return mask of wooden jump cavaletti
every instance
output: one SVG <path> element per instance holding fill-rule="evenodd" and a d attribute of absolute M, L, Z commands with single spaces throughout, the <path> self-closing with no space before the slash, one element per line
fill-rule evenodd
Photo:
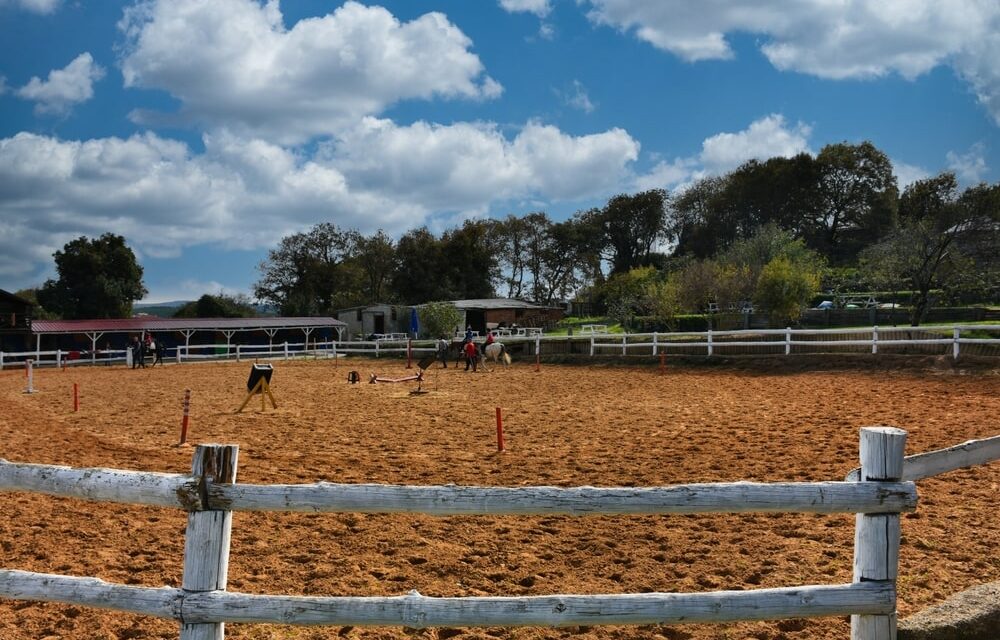
<path fill-rule="evenodd" d="M 154 588 L 108 583 L 98 579 L 0 569 L 0 598 L 57 602 L 131 612 L 181 621 L 180 640 L 222 640 L 225 622 L 415 627 L 548 626 L 615 624 L 664 624 L 852 615 L 852 640 L 888 640 L 895 637 L 896 583 L 900 535 L 899 512 L 915 510 L 917 495 L 915 483 L 899 480 L 905 473 L 904 447 L 906 431 L 879 426 L 860 430 L 861 471 L 857 482 L 713 483 L 652 487 L 592 488 L 345 485 L 325 482 L 293 485 L 236 485 L 237 445 L 198 445 L 189 475 L 62 467 L 0 461 L 0 491 L 29 491 L 64 497 L 180 508 L 189 511 L 182 588 Z M 526 597 L 425 597 L 416 592 L 393 597 L 312 597 L 241 594 L 226 592 L 232 513 L 236 511 L 419 513 L 438 515 L 560 514 L 564 515 L 728 513 L 751 512 L 857 513 L 852 584 L 695 593 L 653 593 L 610 595 L 550 595 Z M 966 466 L 969 456 L 955 452 L 935 458 L 937 473 Z"/>

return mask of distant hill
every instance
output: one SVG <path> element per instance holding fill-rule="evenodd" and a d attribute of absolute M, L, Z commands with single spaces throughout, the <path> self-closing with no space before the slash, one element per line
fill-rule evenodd
<path fill-rule="evenodd" d="M 165 318 L 169 318 L 173 317 L 180 307 L 192 302 L 181 300 L 156 303 L 133 303 L 133 313 Z M 278 310 L 274 305 L 258 304 L 254 306 L 259 317 L 278 316 Z"/>
<path fill-rule="evenodd" d="M 188 303 L 190 301 L 167 301 L 169 302 L 149 303 L 133 303 L 133 314 L 139 313 L 157 317 L 168 318 L 172 317 L 180 307 Z"/>

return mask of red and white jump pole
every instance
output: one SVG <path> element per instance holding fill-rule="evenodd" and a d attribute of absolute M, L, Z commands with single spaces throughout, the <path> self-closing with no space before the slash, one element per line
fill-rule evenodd
<path fill-rule="evenodd" d="M 186 443 L 188 428 L 191 390 L 186 388 L 183 405 L 183 415 L 180 439 L 178 446 L 185 445 Z"/>
<path fill-rule="evenodd" d="M 497 450 L 502 453 L 505 450 L 503 429 L 501 407 L 496 407 L 495 411 L 496 415 L 497 435 Z"/>

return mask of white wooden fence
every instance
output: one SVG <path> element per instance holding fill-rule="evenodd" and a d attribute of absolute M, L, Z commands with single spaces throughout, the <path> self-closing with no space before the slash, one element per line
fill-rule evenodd
<path fill-rule="evenodd" d="M 532 356 L 553 351 L 569 342 L 579 343 L 594 358 L 611 355 L 657 355 L 675 353 L 699 353 L 705 356 L 739 354 L 739 349 L 754 349 L 758 355 L 788 355 L 803 350 L 837 353 L 847 347 L 856 351 L 858 346 L 877 354 L 890 346 L 933 347 L 958 359 L 963 345 L 991 345 L 1000 350 L 1000 338 L 975 338 L 967 336 L 971 331 L 1000 332 L 1000 325 L 965 325 L 925 327 L 834 329 L 794 329 L 618 334 L 601 333 L 603 325 L 586 325 L 590 330 L 586 336 L 509 335 L 501 339 L 511 347 L 519 345 Z M 186 361 L 260 359 L 329 358 L 352 354 L 377 357 L 410 353 L 415 355 L 435 353 L 432 341 L 391 340 L 383 338 L 372 341 L 317 341 L 298 343 L 180 345 L 168 349 L 167 359 L 179 363 Z M 78 359 L 68 359 L 69 350 L 46 351 L 35 350 L 22 352 L 0 352 L 0 368 L 24 367 L 27 359 L 32 359 L 36 367 L 91 364 L 132 363 L 126 350 L 86 352 Z M 908 338 L 886 337 L 905 332 Z"/>
<path fill-rule="evenodd" d="M 659 355 L 681 350 L 687 351 L 696 350 L 707 356 L 738 353 L 739 348 L 765 348 L 770 355 L 789 355 L 801 348 L 814 350 L 818 347 L 832 353 L 843 347 L 859 347 L 870 348 L 872 354 L 878 354 L 880 348 L 899 346 L 929 346 L 936 345 L 957 360 L 960 355 L 961 345 L 985 344 L 1000 347 L 1000 338 L 968 338 L 969 331 L 1000 332 L 1000 325 L 955 325 L 946 327 L 941 326 L 894 328 L 877 327 L 846 329 L 794 329 L 713 331 L 677 333 L 612 334 L 590 337 L 590 356 L 596 356 L 602 353 Z M 908 338 L 884 337 L 888 332 L 894 335 L 905 332 Z"/>
<path fill-rule="evenodd" d="M 905 430 L 880 427 L 861 429 L 860 456 L 862 465 L 857 482 L 691 484 L 649 488 L 396 486 L 335 484 L 263 485 L 236 484 L 237 445 L 201 445 L 196 449 L 190 475 L 35 465 L 0 460 L 0 491 L 28 491 L 73 498 L 182 508 L 189 512 L 181 588 L 150 588 L 108 583 L 98 579 L 0 569 L 0 598 L 57 602 L 123 611 L 179 620 L 181 640 L 223 639 L 225 622 L 274 623 L 298 625 L 382 625 L 416 627 L 540 626 L 692 623 L 851 615 L 853 640 L 895 639 L 896 581 L 900 532 L 899 512 L 914 510 L 917 498 L 914 482 L 903 481 Z M 415 513 L 438 515 L 562 514 L 577 516 L 604 514 L 667 514 L 756 512 L 857 513 L 853 583 L 685 594 L 667 593 L 440 598 L 425 597 L 416 592 L 394 597 L 313 597 L 241 594 L 226 591 L 232 513 L 236 511 Z M 937 473 L 963 466 L 969 459 L 944 453 L 936 464 Z"/>

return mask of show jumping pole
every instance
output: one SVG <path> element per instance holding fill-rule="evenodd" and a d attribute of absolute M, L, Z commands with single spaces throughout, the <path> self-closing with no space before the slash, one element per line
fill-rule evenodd
<path fill-rule="evenodd" d="M 186 445 L 186 443 L 189 421 L 189 414 L 191 390 L 186 388 L 183 405 L 183 415 L 180 439 L 178 446 Z"/>
<path fill-rule="evenodd" d="M 26 366 L 25 370 L 27 379 L 27 387 L 24 393 L 30 394 L 34 393 L 33 384 L 33 360 L 29 358 L 26 362 Z"/>
<path fill-rule="evenodd" d="M 505 450 L 503 429 L 501 407 L 496 407 L 495 411 L 496 415 L 497 435 L 497 450 L 502 453 Z"/>

